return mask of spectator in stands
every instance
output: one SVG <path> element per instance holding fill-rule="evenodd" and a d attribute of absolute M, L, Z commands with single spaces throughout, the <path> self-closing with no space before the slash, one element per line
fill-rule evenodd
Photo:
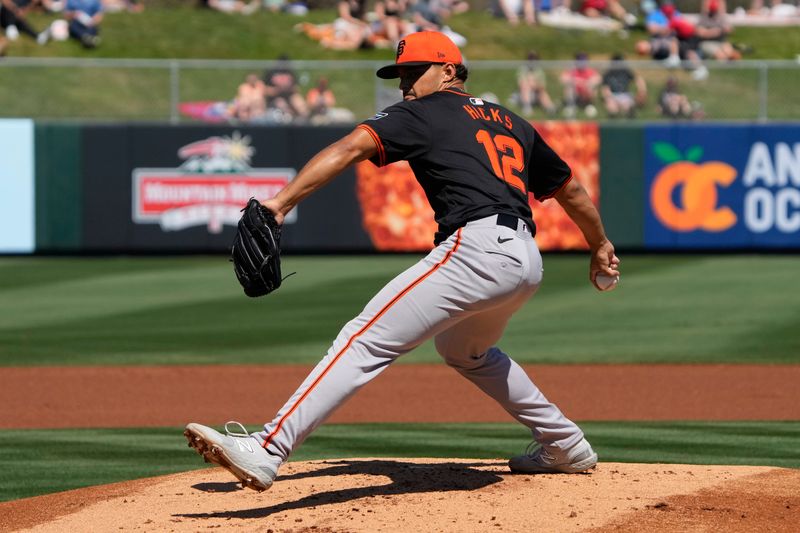
<path fill-rule="evenodd" d="M 692 71 L 692 77 L 697 80 L 702 80 L 708 78 L 708 70 L 702 63 L 699 52 L 699 47 L 700 39 L 697 33 L 695 25 L 681 14 L 675 7 L 671 0 L 664 0 L 660 10 L 667 17 L 669 26 L 678 42 L 680 59 L 689 61 Z"/>
<path fill-rule="evenodd" d="M 30 13 L 38 11 L 39 12 L 45 11 L 45 5 L 43 4 L 43 0 L 12 0 L 13 4 L 17 7 L 17 16 L 22 17 L 27 17 Z"/>
<path fill-rule="evenodd" d="M 635 26 L 637 22 L 636 16 L 632 13 L 627 12 L 626 10 L 618 0 L 581 0 L 578 12 L 583 15 L 590 18 L 605 17 L 616 18 L 629 28 Z M 566 0 L 568 6 L 571 4 L 570 0 Z"/>
<path fill-rule="evenodd" d="M 356 24 L 338 17 L 333 23 L 313 24 L 309 22 L 303 22 L 295 26 L 295 30 L 303 33 L 308 37 L 320 43 L 323 47 L 335 50 L 346 50 L 369 49 L 377 47 L 390 47 L 390 42 L 373 34 L 368 25 Z"/>
<path fill-rule="evenodd" d="M 636 109 L 642 107 L 646 101 L 647 91 L 646 84 L 643 78 L 634 72 L 626 63 L 622 54 L 617 53 L 612 56 L 610 65 L 602 78 L 601 93 L 605 107 L 609 117 L 614 118 L 624 116 L 630 118 L 634 118 Z"/>
<path fill-rule="evenodd" d="M 752 0 L 750 7 L 747 12 L 753 15 L 767 15 L 771 14 L 772 9 L 781 5 L 783 0 L 769 0 L 770 7 L 765 7 L 765 3 L 764 0 Z"/>
<path fill-rule="evenodd" d="M 724 0 L 703 1 L 703 9 L 696 25 L 697 34 L 700 40 L 700 50 L 704 57 L 720 60 L 736 60 L 742 58 L 740 54 L 727 39 L 732 30 L 724 10 Z"/>
<path fill-rule="evenodd" d="M 713 8 L 722 12 L 723 14 L 727 12 L 727 4 L 726 0 L 701 0 L 700 7 L 700 15 L 707 15 L 711 8 L 713 3 Z"/>
<path fill-rule="evenodd" d="M 418 31 L 438 31 L 442 24 L 441 18 L 431 8 L 428 0 L 408 0 L 408 14 L 410 23 L 406 29 L 406 33 L 412 33 Z"/>
<path fill-rule="evenodd" d="M 201 0 L 201 2 L 206 4 L 206 6 L 215 10 L 226 13 L 237 13 L 245 15 L 249 15 L 255 12 L 260 8 L 260 4 L 259 0 L 250 0 L 250 2 L 245 2 L 241 0 Z"/>
<path fill-rule="evenodd" d="M 583 52 L 576 54 L 574 67 L 562 73 L 561 80 L 563 87 L 564 106 L 563 110 L 565 117 L 572 118 L 576 115 L 576 109 L 582 109 L 588 118 L 596 117 L 597 110 L 594 104 L 598 87 L 601 81 L 601 77 L 597 71 L 588 65 L 588 56 Z"/>
<path fill-rule="evenodd" d="M 526 118 L 532 115 L 534 106 L 540 106 L 547 114 L 551 115 L 555 113 L 555 106 L 546 88 L 546 73 L 539 63 L 539 57 L 538 53 L 534 51 L 530 51 L 527 56 L 527 63 L 519 68 L 517 72 L 517 85 L 518 89 L 517 96 L 518 103 L 522 109 L 522 113 Z"/>
<path fill-rule="evenodd" d="M 311 116 L 318 115 L 324 115 L 328 109 L 334 107 L 336 102 L 335 95 L 329 87 L 327 78 L 320 77 L 316 86 L 311 88 L 306 95 L 306 101 L 307 107 Z"/>
<path fill-rule="evenodd" d="M 23 9 L 24 14 L 27 14 L 31 12 L 45 12 L 54 13 L 63 11 L 65 0 L 14 0 L 14 3 L 19 7 Z"/>
<path fill-rule="evenodd" d="M 27 20 L 27 14 L 35 6 L 34 2 L 27 0 L 0 0 L 0 26 L 4 29 L 6 37 L 9 41 L 13 41 L 17 40 L 20 34 L 27 35 L 36 40 L 40 44 L 45 44 L 49 39 L 49 30 L 37 32 Z"/>
<path fill-rule="evenodd" d="M 306 96 L 306 102 L 310 115 L 310 122 L 315 125 L 338 123 L 352 123 L 355 119 L 354 114 L 347 109 L 336 107 L 336 99 L 333 92 L 329 87 L 327 78 L 321 77 L 318 81 L 317 85 L 309 90 Z"/>
<path fill-rule="evenodd" d="M 64 13 L 64 17 L 69 21 L 69 35 L 80 42 L 86 48 L 94 48 L 100 44 L 99 26 L 103 19 L 103 10 L 100 0 L 67 0 Z"/>
<path fill-rule="evenodd" d="M 264 0 L 262 5 L 267 11 L 274 12 L 282 12 L 297 16 L 304 16 L 308 14 L 309 8 L 305 0 Z M 254 0 L 257 2 L 260 0 Z"/>
<path fill-rule="evenodd" d="M 696 115 L 692 105 L 685 94 L 681 93 L 678 87 L 678 81 L 674 76 L 670 76 L 667 80 L 665 86 L 660 93 L 658 103 L 658 109 L 662 116 L 673 119 L 686 118 L 692 118 Z"/>
<path fill-rule="evenodd" d="M 374 48 L 374 41 L 370 27 L 366 20 L 367 13 L 366 0 L 340 0 L 337 5 L 338 18 L 332 24 L 332 33 L 325 34 L 319 40 L 324 47 L 339 50 L 349 50 Z"/>
<path fill-rule="evenodd" d="M 512 26 L 517 26 L 522 19 L 527 25 L 534 25 L 536 22 L 534 0 L 496 0 L 496 6 L 494 10 L 496 16 L 505 18 Z"/>
<path fill-rule="evenodd" d="M 367 26 L 366 18 L 367 14 L 367 5 L 366 0 L 340 0 L 337 4 L 337 13 L 339 19 L 355 24 Z"/>
<path fill-rule="evenodd" d="M 59 13 L 63 12 L 66 3 L 65 0 L 40 0 L 40 3 L 46 12 L 55 13 Z"/>
<path fill-rule="evenodd" d="M 199 6 L 201 7 L 213 9 L 225 13 L 238 13 L 246 15 L 250 15 L 259 9 L 260 5 L 260 0 L 250 0 L 250 2 L 245 2 L 241 0 L 199 0 Z"/>
<path fill-rule="evenodd" d="M 547 13 L 555 16 L 568 15 L 571 13 L 570 5 L 571 7 L 571 0 L 533 0 L 535 15 L 538 23 L 541 13 Z"/>
<path fill-rule="evenodd" d="M 407 10 L 410 17 L 410 22 L 405 29 L 405 34 L 420 31 L 437 31 L 445 34 L 459 47 L 464 47 L 467 43 L 467 39 L 462 35 L 455 32 L 448 26 L 444 25 L 442 18 L 432 7 L 431 0 L 408 0 L 408 6 Z"/>
<path fill-rule="evenodd" d="M 403 18 L 406 8 L 406 0 L 378 0 L 375 5 L 375 14 L 380 25 L 380 30 L 393 45 L 399 42 L 400 37 L 403 33 Z"/>
<path fill-rule="evenodd" d="M 144 3 L 140 0 L 102 0 L 103 10 L 106 12 L 119 12 L 123 11 L 134 12 L 140 12 L 144 10 Z"/>
<path fill-rule="evenodd" d="M 249 74 L 246 78 L 245 82 L 239 86 L 230 113 L 231 117 L 244 122 L 248 122 L 256 120 L 263 116 L 266 112 L 266 84 L 255 74 Z"/>
<path fill-rule="evenodd" d="M 302 121 L 307 118 L 308 112 L 305 101 L 300 93 L 296 75 L 290 63 L 288 55 L 283 54 L 279 57 L 275 67 L 265 72 L 263 80 L 265 86 L 264 90 L 267 108 L 277 110 L 293 121 Z"/>
<path fill-rule="evenodd" d="M 645 27 L 649 37 L 648 40 L 643 40 L 636 43 L 636 49 L 638 54 L 648 56 L 655 60 L 665 60 L 669 66 L 677 66 L 680 62 L 678 42 L 673 35 L 666 18 L 655 3 L 642 3 L 646 14 L 645 23 Z"/>
<path fill-rule="evenodd" d="M 451 15 L 465 13 L 470 9 L 469 3 L 465 0 L 430 0 L 429 5 L 432 11 L 438 15 L 445 22 Z"/>
<path fill-rule="evenodd" d="M 699 40 L 694 25 L 677 10 L 671 0 L 663 0 L 659 8 L 652 11 L 646 16 L 646 28 L 650 37 L 650 41 L 639 41 L 636 45 L 637 53 L 644 55 L 650 55 L 653 59 L 664 60 L 666 65 L 670 67 L 676 67 L 680 65 L 682 60 L 688 61 L 694 78 L 700 80 L 708 77 L 708 69 L 703 65 L 698 52 Z"/>

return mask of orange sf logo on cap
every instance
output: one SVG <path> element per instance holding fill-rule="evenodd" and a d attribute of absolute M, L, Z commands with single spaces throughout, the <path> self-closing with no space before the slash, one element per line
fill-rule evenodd
<path fill-rule="evenodd" d="M 383 79 L 391 79 L 400 77 L 398 67 L 403 66 L 415 67 L 435 63 L 441 64 L 450 63 L 457 65 L 462 64 L 463 59 L 460 51 L 450 38 L 441 32 L 429 31 L 422 31 L 406 35 L 398 44 L 395 63 L 381 68 L 376 72 L 377 76 Z"/>
<path fill-rule="evenodd" d="M 700 229 L 711 232 L 721 232 L 733 226 L 737 220 L 735 213 L 728 207 L 717 207 L 718 198 L 717 185 L 727 187 L 734 181 L 737 175 L 736 169 L 726 163 L 715 161 L 699 164 L 695 163 L 702 156 L 703 150 L 698 146 L 690 148 L 684 158 L 676 148 L 667 143 L 654 143 L 653 148 L 659 158 L 670 163 L 655 178 L 650 193 L 651 206 L 654 214 L 665 227 L 677 231 L 686 232 Z M 681 187 L 679 206 L 673 200 L 673 193 L 677 187 Z"/>

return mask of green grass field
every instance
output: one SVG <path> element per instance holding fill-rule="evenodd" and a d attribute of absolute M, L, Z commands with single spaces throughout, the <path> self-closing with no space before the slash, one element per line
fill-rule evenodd
<path fill-rule="evenodd" d="M 8 500 L 99 484 L 184 471 L 206 467 L 201 458 L 186 447 L 181 428 L 133 428 L 129 429 L 45 430 L 0 430 L 0 463 L 4 473 L 0 480 L 0 501 Z M 800 422 L 678 422 L 640 423 L 588 422 L 581 425 L 603 461 L 615 462 L 756 465 L 800 468 Z M 527 431 L 517 424 L 363 424 L 363 425 L 324 425 L 293 455 L 293 460 L 375 457 L 505 458 L 522 452 L 529 439 Z"/>
<path fill-rule="evenodd" d="M 417 260 L 418 256 L 285 257 L 285 272 L 298 271 L 275 294 L 255 300 L 243 296 L 226 257 L 130 258 L 0 258 L 0 365 L 171 364 L 315 363 L 325 352 L 342 325 L 352 318 L 384 283 Z M 588 260 L 585 255 L 551 255 L 545 257 L 545 279 L 540 291 L 512 320 L 500 345 L 514 358 L 523 363 L 800 363 L 800 301 L 794 291 L 799 262 L 797 256 L 623 256 L 623 275 L 619 290 L 600 294 L 586 282 Z M 439 361 L 429 342 L 399 361 L 419 363 Z"/>
<path fill-rule="evenodd" d="M 418 258 L 410 255 L 287 257 L 284 261 L 285 272 L 298 271 L 273 295 L 255 300 L 244 297 L 225 257 L 126 257 L 88 258 L 0 257 L 0 366 L 9 365 L 316 363 L 338 331 L 388 279 Z M 800 302 L 795 293 L 798 256 L 623 256 L 623 281 L 613 293 L 598 293 L 585 280 L 588 259 L 583 255 L 545 255 L 545 282 L 536 297 L 514 317 L 501 344 L 517 361 L 529 363 L 800 363 Z M 179 428 L 132 429 L 0 430 L 0 501 L 80 487 L 205 467 L 204 463 L 186 447 Z M 589 422 L 581 424 L 604 461 L 768 465 L 800 468 L 800 422 Z M 529 436 L 522 426 L 509 424 L 367 424 L 322 426 L 294 456 L 295 460 L 346 457 L 507 457 L 523 450 Z M 439 360 L 428 343 L 400 362 L 434 362 Z"/>

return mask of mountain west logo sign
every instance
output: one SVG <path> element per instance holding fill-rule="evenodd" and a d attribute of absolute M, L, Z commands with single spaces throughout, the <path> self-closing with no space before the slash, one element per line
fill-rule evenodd
<path fill-rule="evenodd" d="M 236 226 L 241 216 L 240 210 L 246 205 L 251 196 L 263 200 L 272 197 L 286 185 L 295 175 L 294 169 L 282 168 L 250 168 L 250 161 L 256 150 L 250 145 L 250 137 L 235 132 L 229 137 L 212 137 L 189 144 L 180 148 L 177 155 L 186 161 L 178 168 L 138 168 L 133 170 L 133 221 L 138 224 L 159 224 L 164 231 L 177 231 L 196 226 L 206 226 L 210 234 L 220 233 L 225 225 Z M 297 217 L 293 209 L 285 221 L 291 223 Z"/>

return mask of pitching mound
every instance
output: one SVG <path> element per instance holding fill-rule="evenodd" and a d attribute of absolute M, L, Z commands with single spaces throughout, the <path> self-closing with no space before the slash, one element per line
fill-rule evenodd
<path fill-rule="evenodd" d="M 593 473 L 581 475 L 511 475 L 502 460 L 380 459 L 351 459 L 288 463 L 270 491 L 259 493 L 241 489 L 223 469 L 211 469 L 83 489 L 0 504 L 0 531 L 27 528 L 37 531 L 196 531 L 215 528 L 279 532 L 474 531 L 632 531 L 719 530 L 728 532 L 761 530 L 788 531 L 800 524 L 800 471 L 765 467 L 666 465 L 601 463 Z"/>

